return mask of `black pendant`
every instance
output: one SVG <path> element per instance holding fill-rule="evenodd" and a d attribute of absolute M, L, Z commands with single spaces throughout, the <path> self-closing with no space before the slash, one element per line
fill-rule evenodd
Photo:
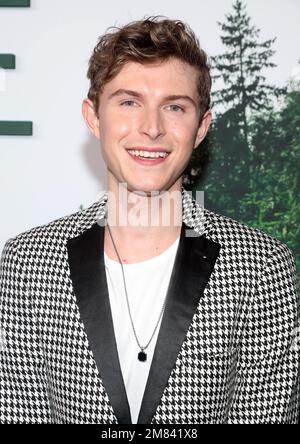
<path fill-rule="evenodd" d="M 144 352 L 142 351 L 138 353 L 138 360 L 143 362 L 147 360 L 147 354 Z"/>

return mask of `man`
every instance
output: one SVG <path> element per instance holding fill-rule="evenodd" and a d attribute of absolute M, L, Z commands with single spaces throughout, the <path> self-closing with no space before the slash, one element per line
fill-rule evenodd
<path fill-rule="evenodd" d="M 99 141 L 108 172 L 108 191 L 89 208 L 20 234 L 6 243 L 1 262 L 1 329 L 2 333 L 0 418 L 2 423 L 100 423 L 105 424 L 296 423 L 299 409 L 299 351 L 297 345 L 298 317 L 295 264 L 291 251 L 285 244 L 263 232 L 204 209 L 182 186 L 182 176 L 194 149 L 198 149 L 211 124 L 210 97 L 211 80 L 206 56 L 192 31 L 180 21 L 150 18 L 131 23 L 101 37 L 90 60 L 88 75 L 92 85 L 82 107 L 84 118 L 90 130 Z"/>

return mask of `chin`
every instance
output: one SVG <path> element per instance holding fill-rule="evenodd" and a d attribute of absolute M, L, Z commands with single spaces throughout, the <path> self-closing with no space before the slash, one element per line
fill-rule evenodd
<path fill-rule="evenodd" d="M 144 195 L 151 196 L 151 195 L 152 192 L 157 191 L 156 189 L 152 188 L 139 187 L 139 190 L 138 188 L 130 189 L 128 186 L 128 191 L 129 191 L 138 196 L 146 196 Z"/>
<path fill-rule="evenodd" d="M 144 195 L 142 194 L 144 193 L 151 193 L 151 191 L 156 191 L 161 189 L 161 185 L 157 183 L 143 183 L 143 181 L 141 180 L 134 183 L 128 183 L 127 181 L 127 187 L 128 191 L 133 192 L 136 194 Z"/>

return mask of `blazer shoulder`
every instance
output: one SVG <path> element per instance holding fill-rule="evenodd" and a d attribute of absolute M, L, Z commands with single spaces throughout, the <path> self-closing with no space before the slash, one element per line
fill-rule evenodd
<path fill-rule="evenodd" d="M 91 225 L 96 220 L 99 209 L 101 206 L 101 198 L 86 208 L 60 217 L 52 220 L 44 224 L 38 225 L 17 234 L 6 241 L 3 249 L 2 256 L 9 249 L 13 251 L 21 247 L 24 247 L 35 244 L 36 245 L 45 246 L 67 240 L 71 237 L 78 235 L 78 228 L 82 225 Z"/>
<path fill-rule="evenodd" d="M 216 241 L 224 245 L 232 246 L 234 245 L 238 245 L 242 248 L 244 247 L 246 251 L 254 250 L 258 253 L 269 255 L 276 251 L 291 253 L 290 249 L 286 243 L 259 228 L 254 227 L 227 216 L 208 210 L 206 211 L 214 227 L 214 236 Z"/>

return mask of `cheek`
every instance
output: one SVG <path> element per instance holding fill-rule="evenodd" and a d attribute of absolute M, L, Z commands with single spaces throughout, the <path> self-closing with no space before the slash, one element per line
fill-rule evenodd
<path fill-rule="evenodd" d="M 171 128 L 170 126 L 170 131 L 172 136 L 182 148 L 189 151 L 189 149 L 194 143 L 195 127 L 190 125 L 179 125 L 173 124 Z"/>
<path fill-rule="evenodd" d="M 117 140 L 123 137 L 128 134 L 128 133 L 132 128 L 132 122 L 129 121 L 129 119 L 119 118 L 116 116 L 113 118 L 106 116 L 101 119 L 100 117 L 100 132 L 102 136 L 101 138 L 103 141 L 108 140 Z"/>

